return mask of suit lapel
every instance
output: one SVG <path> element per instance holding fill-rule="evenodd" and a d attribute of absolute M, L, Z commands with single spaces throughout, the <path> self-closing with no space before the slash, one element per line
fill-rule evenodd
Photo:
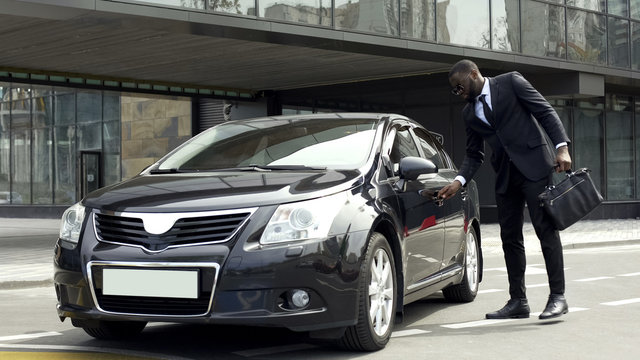
<path fill-rule="evenodd" d="M 498 99 L 500 95 L 499 93 L 500 91 L 498 84 L 493 78 L 486 78 L 489 82 L 489 86 L 491 94 L 491 104 L 495 126 L 497 127 L 498 123 L 498 119 L 500 119 L 498 111 L 499 106 L 498 105 Z"/>

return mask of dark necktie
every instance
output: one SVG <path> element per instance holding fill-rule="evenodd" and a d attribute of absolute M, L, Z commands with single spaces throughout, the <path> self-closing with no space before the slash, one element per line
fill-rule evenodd
<path fill-rule="evenodd" d="M 488 105 L 485 99 L 486 94 L 484 94 L 480 96 L 480 101 L 482 102 L 484 113 L 486 120 L 492 125 L 490 126 L 495 126 L 494 121 L 494 119 L 492 111 Z"/>

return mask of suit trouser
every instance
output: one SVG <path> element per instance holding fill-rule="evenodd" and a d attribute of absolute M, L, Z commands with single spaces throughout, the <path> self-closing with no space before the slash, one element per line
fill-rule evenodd
<path fill-rule="evenodd" d="M 525 276 L 526 262 L 523 233 L 524 213 L 525 202 L 528 207 L 531 221 L 541 245 L 547 272 L 550 290 L 551 294 L 564 294 L 565 287 L 563 253 L 559 232 L 554 226 L 552 221 L 543 209 L 539 205 L 538 196 L 549 182 L 546 178 L 536 182 L 526 179 L 514 165 L 510 163 L 509 184 L 506 194 L 496 194 L 496 198 L 502 243 L 509 282 L 509 290 L 511 298 L 526 298 Z"/>

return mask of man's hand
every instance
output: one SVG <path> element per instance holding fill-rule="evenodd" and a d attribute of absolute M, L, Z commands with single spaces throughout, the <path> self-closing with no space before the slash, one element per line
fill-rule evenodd
<path fill-rule="evenodd" d="M 572 165 L 570 154 L 569 156 L 568 146 L 563 146 L 559 148 L 558 149 L 556 157 L 556 172 L 559 172 L 558 173 L 567 171 L 571 170 L 571 163 Z"/>
<path fill-rule="evenodd" d="M 447 199 L 455 195 L 459 190 L 462 186 L 462 185 L 459 180 L 454 180 L 453 182 L 448 185 L 447 185 L 441 189 L 438 193 L 438 198 L 445 199 Z"/>

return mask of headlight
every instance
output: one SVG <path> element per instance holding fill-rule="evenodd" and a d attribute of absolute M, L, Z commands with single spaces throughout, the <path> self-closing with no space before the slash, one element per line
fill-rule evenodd
<path fill-rule="evenodd" d="M 59 237 L 61 239 L 74 244 L 78 243 L 81 230 L 85 215 L 85 207 L 77 203 L 66 210 L 62 216 Z"/>
<path fill-rule="evenodd" d="M 275 212 L 269 222 L 260 240 L 260 244 L 269 244 L 293 241 L 324 238 L 328 236 L 329 231 L 335 217 L 346 202 L 346 196 L 343 192 L 335 195 L 296 203 L 280 205 Z"/>

